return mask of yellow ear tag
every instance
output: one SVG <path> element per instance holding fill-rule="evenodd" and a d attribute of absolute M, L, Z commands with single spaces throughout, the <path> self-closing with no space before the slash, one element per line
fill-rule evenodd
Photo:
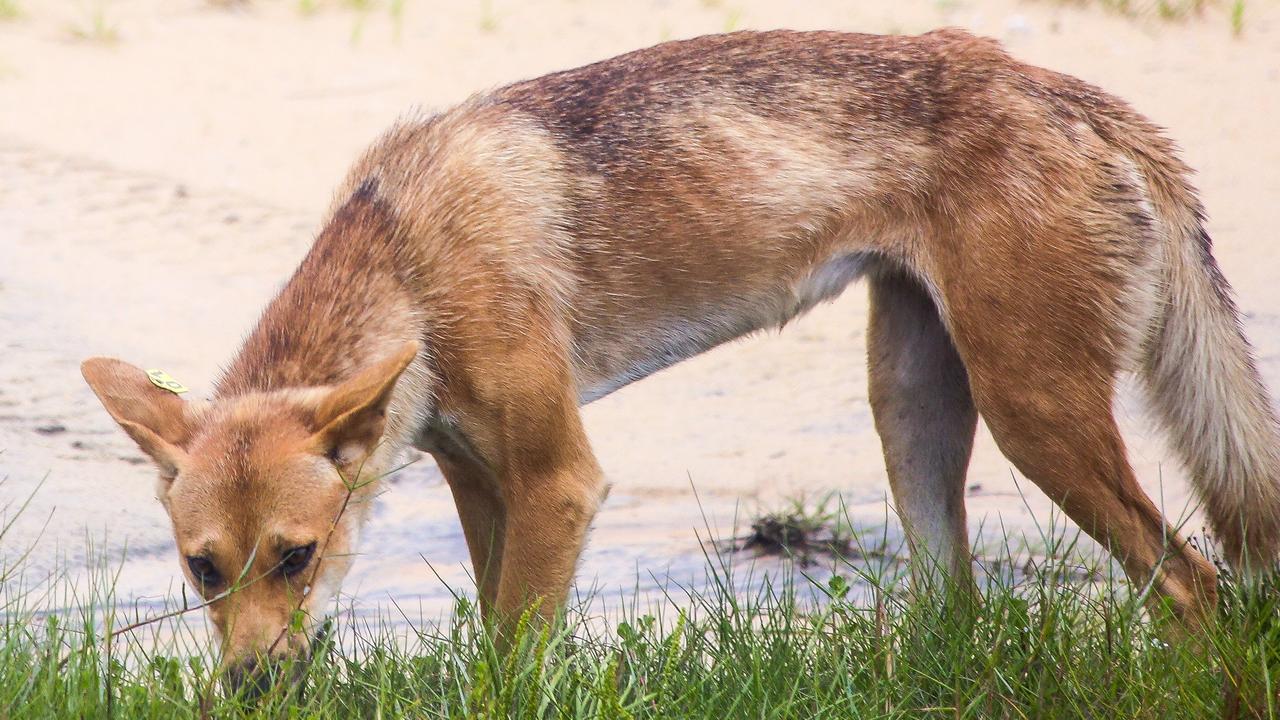
<path fill-rule="evenodd" d="M 163 371 L 158 369 L 148 369 L 146 373 L 151 382 L 157 387 L 171 392 L 176 394 L 180 394 L 188 392 L 187 388 Z"/>

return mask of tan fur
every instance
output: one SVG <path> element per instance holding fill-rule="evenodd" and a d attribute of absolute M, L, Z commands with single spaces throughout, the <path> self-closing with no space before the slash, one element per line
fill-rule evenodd
<path fill-rule="evenodd" d="M 1111 413 L 1115 379 L 1126 369 L 1142 371 L 1208 502 L 1209 513 L 1233 560 L 1269 566 L 1280 547 L 1277 429 L 1201 226 L 1201 210 L 1168 141 L 1122 102 L 1078 80 L 1018 63 L 990 41 L 949 29 L 913 38 L 821 33 L 738 33 L 667 44 L 479 95 L 442 115 L 399 123 L 355 164 L 310 255 L 265 313 L 206 408 L 186 412 L 115 361 L 89 361 L 85 374 L 113 415 L 173 477 L 164 499 L 183 555 L 211 550 L 227 568 L 246 561 L 255 543 L 275 562 L 280 544 L 318 536 L 340 511 L 345 493 L 334 467 L 374 482 L 410 444 L 434 454 L 457 502 L 486 614 L 508 620 L 533 601 L 551 615 L 565 596 L 591 519 L 608 490 L 578 417 L 579 405 L 720 343 L 787 321 L 867 273 L 872 277 L 871 399 L 893 489 L 915 550 L 967 584 L 970 567 L 961 490 L 978 413 L 1010 460 L 1118 557 L 1135 582 L 1153 584 L 1192 625 L 1213 601 L 1214 569 L 1170 528 L 1136 482 Z M 232 658 L 265 652 L 291 596 L 277 581 L 212 608 Z M 341 549 L 353 548 L 364 512 L 359 502 L 334 535 Z M 325 553 L 324 587 L 334 589 L 349 561 Z M 359 419 L 332 437 L 333 403 Z"/>

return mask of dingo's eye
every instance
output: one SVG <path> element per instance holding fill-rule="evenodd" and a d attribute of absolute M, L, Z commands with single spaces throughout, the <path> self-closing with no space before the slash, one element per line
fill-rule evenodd
<path fill-rule="evenodd" d="M 221 580 L 220 575 L 214 565 L 208 558 L 200 556 L 193 556 L 187 558 L 188 565 L 197 582 L 205 586 L 213 586 L 219 584 Z"/>
<path fill-rule="evenodd" d="M 294 576 L 308 566 L 315 551 L 316 543 L 313 542 L 307 545 L 293 548 L 285 552 L 280 563 L 281 570 L 286 577 Z"/>

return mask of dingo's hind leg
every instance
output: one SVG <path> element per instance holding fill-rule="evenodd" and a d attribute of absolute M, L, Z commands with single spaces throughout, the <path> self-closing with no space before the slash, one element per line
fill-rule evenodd
<path fill-rule="evenodd" d="M 1054 241 L 1022 242 L 1017 238 L 989 237 L 983 247 L 1036 247 L 1037 256 L 1025 258 L 1015 267 L 983 268 L 952 264 L 941 283 L 949 326 L 968 372 L 974 401 L 1005 456 L 1069 515 L 1079 526 L 1111 551 L 1139 589 L 1151 582 L 1156 592 L 1171 601 L 1175 612 L 1193 627 L 1210 616 L 1214 600 L 1216 572 L 1206 559 L 1185 542 L 1140 487 L 1127 460 L 1125 447 L 1112 413 L 1115 378 L 1123 365 L 1124 311 L 1120 284 L 1133 278 L 1106 272 L 1107 265 L 1092 262 L 1086 250 L 1097 245 L 1064 235 Z"/>
<path fill-rule="evenodd" d="M 966 371 L 927 291 L 914 279 L 899 270 L 883 270 L 869 277 L 871 305 L 868 339 L 870 400 L 877 430 L 881 438 L 890 485 L 911 546 L 913 580 L 918 591 L 949 583 L 967 593 L 973 584 L 964 502 L 964 485 L 978 417 L 969 391 Z"/>

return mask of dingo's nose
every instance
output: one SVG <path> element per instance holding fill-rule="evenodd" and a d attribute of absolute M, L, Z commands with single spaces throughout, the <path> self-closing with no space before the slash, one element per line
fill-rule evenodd
<path fill-rule="evenodd" d="M 273 688 L 280 679 L 280 661 L 275 659 L 267 659 L 256 656 L 251 656 L 236 662 L 227 668 L 225 679 L 225 688 L 228 694 L 238 694 L 250 701 L 259 699 Z"/>

